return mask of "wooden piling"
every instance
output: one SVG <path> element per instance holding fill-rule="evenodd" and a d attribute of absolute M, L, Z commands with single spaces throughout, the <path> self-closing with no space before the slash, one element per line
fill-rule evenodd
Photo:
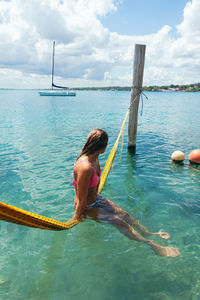
<path fill-rule="evenodd" d="M 140 96 L 140 93 L 142 89 L 143 77 L 144 66 L 145 56 L 146 45 L 140 45 L 136 44 L 135 47 L 134 57 L 133 72 L 133 85 L 131 91 L 130 110 L 129 114 L 128 131 L 128 150 L 135 153 L 136 149 L 136 144 L 137 126 L 138 112 Z"/>

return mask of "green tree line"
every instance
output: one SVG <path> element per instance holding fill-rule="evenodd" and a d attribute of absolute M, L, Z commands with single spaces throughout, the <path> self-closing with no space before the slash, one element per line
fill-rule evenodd
<path fill-rule="evenodd" d="M 200 83 L 193 83 L 195 84 L 190 84 L 182 85 L 184 84 L 178 85 L 173 85 L 175 84 L 159 86 L 155 85 L 151 86 L 143 86 L 142 90 L 143 89 L 145 91 L 175 91 L 194 92 L 199 92 L 200 90 Z M 91 90 L 96 91 L 94 90 L 111 91 L 130 91 L 131 89 L 131 87 L 127 86 L 121 87 L 123 86 L 109 86 L 105 87 L 85 87 L 73 88 L 76 90 Z"/>

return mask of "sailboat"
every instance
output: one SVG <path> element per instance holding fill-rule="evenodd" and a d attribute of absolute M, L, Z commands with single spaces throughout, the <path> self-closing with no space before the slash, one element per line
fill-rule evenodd
<path fill-rule="evenodd" d="M 50 90 L 42 91 L 39 92 L 40 96 L 76 96 L 76 92 L 71 90 L 70 91 L 68 87 L 59 86 L 54 84 L 54 64 L 55 58 L 54 60 L 55 54 L 55 40 L 53 43 L 53 51 L 52 68 L 52 81 L 51 88 Z M 54 89 L 55 88 L 57 89 Z"/>

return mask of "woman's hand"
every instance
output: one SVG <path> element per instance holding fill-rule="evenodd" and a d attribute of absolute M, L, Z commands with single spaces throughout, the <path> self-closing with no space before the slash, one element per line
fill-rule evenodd
<path fill-rule="evenodd" d="M 79 221 L 82 222 L 86 220 L 86 218 L 85 214 L 81 214 L 79 218 L 75 216 L 74 215 L 74 219 Z"/>

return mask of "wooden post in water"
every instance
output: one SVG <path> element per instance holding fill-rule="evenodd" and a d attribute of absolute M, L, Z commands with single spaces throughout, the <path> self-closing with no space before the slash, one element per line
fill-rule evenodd
<path fill-rule="evenodd" d="M 136 44 L 135 47 L 134 57 L 133 72 L 133 85 L 131 91 L 130 110 L 129 114 L 128 131 L 128 148 L 131 152 L 135 153 L 136 149 L 136 144 L 137 126 L 138 112 L 140 96 L 140 93 L 142 89 L 143 77 L 144 65 L 145 55 L 146 45 L 140 45 Z"/>

